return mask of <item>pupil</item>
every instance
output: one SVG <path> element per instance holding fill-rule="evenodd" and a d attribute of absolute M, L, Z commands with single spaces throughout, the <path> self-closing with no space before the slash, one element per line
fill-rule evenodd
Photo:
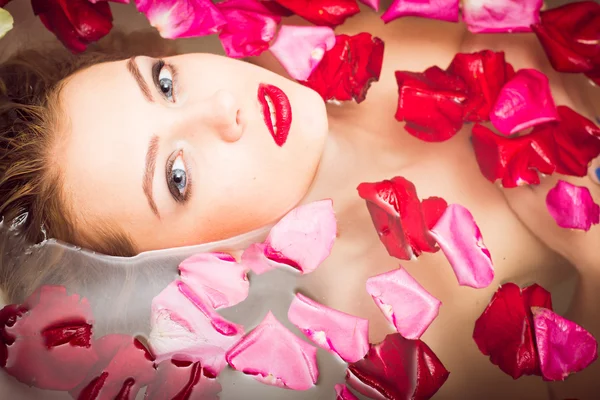
<path fill-rule="evenodd" d="M 170 80 L 165 78 L 166 79 L 161 79 L 160 84 L 161 90 L 165 93 L 169 93 L 171 88 L 170 85 Z"/>
<path fill-rule="evenodd" d="M 186 178 L 185 171 L 184 171 L 180 169 L 175 169 L 177 170 L 173 170 L 172 176 L 175 183 L 178 187 L 183 186 L 185 186 Z"/>

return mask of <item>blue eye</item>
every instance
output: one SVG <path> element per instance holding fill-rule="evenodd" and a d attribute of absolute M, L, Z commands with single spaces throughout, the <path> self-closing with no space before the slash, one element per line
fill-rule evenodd
<path fill-rule="evenodd" d="M 175 158 L 173 158 L 169 161 L 167 171 L 167 185 L 174 199 L 179 202 L 185 202 L 189 197 L 189 188 L 190 184 L 187 169 L 184 160 L 182 151 L 176 152 Z"/>
<path fill-rule="evenodd" d="M 160 92 L 162 96 L 166 98 L 170 102 L 174 102 L 174 89 L 176 72 L 175 68 L 171 65 L 166 63 L 162 60 L 160 60 L 154 64 L 153 69 L 153 77 L 155 84 L 157 88 Z"/>
<path fill-rule="evenodd" d="M 600 182 L 600 167 L 597 167 L 595 170 L 595 175 L 598 182 Z"/>

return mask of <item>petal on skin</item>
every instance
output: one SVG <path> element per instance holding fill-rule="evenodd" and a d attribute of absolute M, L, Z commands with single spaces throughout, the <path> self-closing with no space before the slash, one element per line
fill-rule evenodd
<path fill-rule="evenodd" d="M 393 324 L 401 335 L 408 339 L 419 339 L 437 316 L 441 302 L 424 289 L 403 267 L 369 278 L 366 283 L 366 289 L 389 322 Z"/>
<path fill-rule="evenodd" d="M 243 265 L 251 269 L 255 274 L 259 275 L 269 271 L 278 267 L 282 267 L 285 265 L 274 262 L 270 260 L 265 256 L 266 248 L 265 244 L 261 243 L 257 243 L 249 246 L 242 254 L 241 260 Z"/>
<path fill-rule="evenodd" d="M 381 17 L 384 22 L 388 23 L 400 17 L 409 16 L 415 16 L 448 21 L 453 22 L 458 22 L 459 10 L 459 0 L 422 0 L 418 1 L 412 0 L 395 0 Z"/>
<path fill-rule="evenodd" d="M 300 80 L 307 80 L 308 78 L 324 57 L 325 52 L 330 50 L 334 46 L 336 41 L 334 31 L 330 27 L 308 26 L 300 26 L 282 25 L 275 41 L 271 46 L 270 50 L 286 70 L 293 79 Z"/>
<path fill-rule="evenodd" d="M 541 369 L 542 377 L 547 380 L 555 381 L 564 379 L 571 374 L 578 372 L 584 369 L 597 359 L 598 344 L 595 338 L 584 328 L 558 315 L 549 309 L 538 307 L 532 307 L 535 334 Z"/>
<path fill-rule="evenodd" d="M 507 63 L 503 52 L 495 52 L 489 50 L 485 50 L 475 53 L 457 53 L 446 71 L 462 78 L 466 84 L 468 89 L 468 96 L 464 108 L 464 120 L 473 122 L 488 121 L 491 108 L 495 104 L 501 89 L 510 78 L 514 77 L 514 70 L 511 64 Z"/>
<path fill-rule="evenodd" d="M 185 38 L 208 35 L 218 33 L 227 22 L 225 18 L 211 0 L 135 0 L 138 11 L 145 14 L 151 25 L 157 29 L 162 37 L 170 39 Z"/>
<path fill-rule="evenodd" d="M 340 356 L 345 361 L 349 363 L 358 361 L 363 358 L 369 349 L 368 334 L 368 320 L 356 317 L 324 306 L 298 293 L 292 302 L 288 312 L 288 319 L 312 341 L 320 347 Z"/>
<path fill-rule="evenodd" d="M 197 293 L 202 293 L 209 303 L 215 309 L 233 306 L 245 300 L 248 295 L 249 287 L 248 279 L 246 274 L 247 270 L 243 264 L 238 264 L 232 256 L 222 253 L 205 253 L 195 255 L 188 258 L 181 262 L 179 266 L 180 275 L 183 282 Z"/>
<path fill-rule="evenodd" d="M 532 24 L 539 23 L 540 19 L 539 13 L 543 4 L 543 0 L 463 0 L 462 5 L 462 11 L 463 19 L 470 31 L 476 33 L 509 32 L 530 32 Z"/>
<path fill-rule="evenodd" d="M 326 52 L 321 61 L 306 81 L 300 81 L 300 83 L 311 88 L 319 93 L 325 101 L 348 101 L 353 100 L 359 103 L 365 100 L 368 91 L 372 83 L 379 81 L 383 60 L 384 44 L 382 40 L 364 32 L 353 36 L 343 35 L 337 35 L 335 46 Z"/>
<path fill-rule="evenodd" d="M 379 11 L 379 6 L 380 0 L 360 0 L 361 2 L 371 8 L 375 11 Z"/>
<path fill-rule="evenodd" d="M 238 58 L 252 56 L 256 56 L 267 50 L 271 41 L 275 36 L 276 29 L 281 20 L 280 16 L 273 13 L 258 0 L 228 0 L 215 4 L 227 22 L 223 27 L 219 37 L 225 51 L 228 56 Z"/>
<path fill-rule="evenodd" d="M 128 335 L 118 334 L 111 334 L 102 337 L 93 343 L 98 355 L 98 361 L 89 372 L 87 377 L 81 385 L 74 389 L 69 391 L 72 397 L 81 400 L 135 399 L 140 389 L 154 380 L 156 375 L 152 357 L 145 347 L 136 339 Z"/>
<path fill-rule="evenodd" d="M 4 37 L 8 31 L 9 31 L 13 28 L 14 20 L 10 13 L 6 10 L 2 8 L 0 8 L 0 39 Z"/>
<path fill-rule="evenodd" d="M 558 113 L 550 89 L 548 78 L 542 73 L 533 69 L 521 69 L 501 89 L 496 102 L 490 114 L 490 119 L 495 128 L 505 135 L 511 135 L 531 127 L 545 122 L 558 120 Z"/>
<path fill-rule="evenodd" d="M 245 336 L 232 348 L 227 353 L 227 361 L 231 367 L 248 375 L 253 376 L 262 383 L 295 390 L 306 390 L 314 386 L 318 377 L 318 369 L 316 359 L 316 349 L 296 336 L 285 327 L 269 312 L 261 323 L 253 330 Z"/>
<path fill-rule="evenodd" d="M 336 394 L 336 400 L 359 400 L 347 387 L 346 385 L 340 384 L 336 384 L 334 387 Z"/>
<path fill-rule="evenodd" d="M 151 332 L 149 336 L 149 345 L 158 362 L 172 358 L 195 362 L 198 361 L 214 375 L 218 375 L 226 365 L 225 354 L 243 335 L 243 328 L 224 319 L 213 310 L 201 296 L 196 294 L 184 283 L 176 280 L 171 283 L 158 296 L 153 299 L 151 312 Z"/>
<path fill-rule="evenodd" d="M 413 256 L 417 257 L 423 252 L 436 253 L 439 249 L 435 241 L 429 234 L 430 224 L 435 224 L 446 204 L 442 199 L 436 198 L 426 199 L 427 205 L 424 209 L 418 198 L 416 189 L 412 183 L 401 177 L 396 177 L 391 180 L 387 180 L 371 183 L 361 183 L 357 188 L 359 196 L 365 200 L 376 230 L 382 242 L 391 256 L 406 260 L 410 260 Z"/>
<path fill-rule="evenodd" d="M 98 359 L 95 348 L 92 344 L 92 334 L 93 318 L 89 301 L 75 294 L 68 295 L 65 287 L 44 285 L 40 287 L 26 299 L 22 306 L 10 306 L 2 310 L 0 329 L 0 336 L 7 350 L 5 365 L 6 372 L 25 384 L 43 389 L 58 390 L 69 390 L 80 384 Z"/>
<path fill-rule="evenodd" d="M 448 378 L 449 373 L 437 357 L 426 344 L 418 340 L 407 340 L 397 333 L 389 335 L 380 343 L 372 346 L 364 359 L 349 365 L 346 375 L 347 383 L 355 390 L 372 399 L 404 399 L 427 400 L 435 394 Z"/>
<path fill-rule="evenodd" d="M 468 99 L 467 92 L 467 85 L 461 77 L 445 71 L 437 67 L 431 67 L 422 73 L 403 71 L 396 71 L 395 74 L 399 92 L 398 105 L 395 117 L 398 121 L 406 121 L 405 128 L 411 135 L 428 142 L 441 142 L 449 139 L 455 135 L 463 125 L 465 103 Z"/>
<path fill-rule="evenodd" d="M 275 0 L 276 2 L 316 25 L 320 25 L 334 27 L 343 23 L 348 18 L 356 14 L 360 11 L 359 7 L 355 0 Z"/>
<path fill-rule="evenodd" d="M 471 213 L 465 207 L 455 204 L 450 204 L 430 233 L 436 240 L 451 265 L 460 285 L 476 288 L 484 288 L 489 286 L 494 278 L 494 270 L 490 252 L 485 245 L 480 231 Z"/>
<path fill-rule="evenodd" d="M 475 324 L 473 337 L 482 354 L 490 356 L 490 361 L 504 372 L 516 379 L 523 375 L 541 375 L 539 359 L 536 349 L 533 334 L 533 318 L 530 307 L 540 307 L 551 306 L 550 293 L 536 284 L 522 290 L 514 283 L 508 283 L 501 286 L 492 298 L 489 304 Z"/>
<path fill-rule="evenodd" d="M 546 198 L 546 205 L 551 215 L 560 227 L 588 231 L 592 225 L 600 223 L 600 206 L 594 202 L 589 189 L 584 186 L 577 186 L 563 180 L 559 180 L 554 188 L 549 191 Z"/>
<path fill-rule="evenodd" d="M 192 363 L 188 361 L 166 360 L 158 365 L 157 370 L 156 379 L 148 385 L 144 400 L 186 399 L 193 400 L 219 400 L 218 394 L 221 390 L 221 386 L 212 374 L 204 369 L 199 362 Z"/>

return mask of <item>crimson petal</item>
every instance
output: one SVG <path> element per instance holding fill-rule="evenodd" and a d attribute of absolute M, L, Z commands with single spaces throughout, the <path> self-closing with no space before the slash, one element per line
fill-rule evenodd
<path fill-rule="evenodd" d="M 322 25 L 334 27 L 343 23 L 347 18 L 357 14 L 360 10 L 355 0 L 275 0 L 277 3 L 316 25 Z"/>

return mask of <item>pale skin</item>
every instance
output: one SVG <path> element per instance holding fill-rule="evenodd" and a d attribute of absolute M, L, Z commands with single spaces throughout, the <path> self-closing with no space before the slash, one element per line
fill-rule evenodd
<path fill-rule="evenodd" d="M 549 399 L 548 384 L 537 377 L 526 377 L 513 381 L 480 353 L 471 337 L 474 324 L 500 283 L 511 282 L 524 286 L 535 282 L 550 290 L 575 274 L 583 278 L 567 316 L 600 338 L 600 262 L 595 254 L 600 235 L 598 226 L 585 233 L 558 228 L 546 211 L 544 199 L 557 177 L 545 178 L 540 186 L 505 190 L 487 181 L 480 173 L 469 141 L 470 127 L 466 126 L 455 138 L 439 145 L 422 142 L 407 134 L 394 116 L 398 97 L 394 70 L 422 71 L 433 64 L 445 68 L 456 53 L 486 49 L 503 50 L 515 68 L 536 68 L 549 76 L 556 104 L 566 104 L 590 119 L 599 114 L 600 89 L 589 86 L 583 78 L 554 72 L 533 35 L 470 35 L 462 25 L 406 18 L 384 26 L 375 15 L 364 13 L 338 28 L 338 33 L 370 32 L 386 41 L 386 52 L 380 81 L 372 87 L 364 104 L 324 105 L 317 94 L 282 77 L 285 73 L 268 54 L 254 62 L 279 74 L 246 63 L 203 54 L 165 58 L 179 70 L 172 101 L 161 97 L 151 78 L 153 59 L 139 57 L 135 61 L 155 101 L 147 101 L 124 61 L 95 66 L 72 77 L 62 95 L 63 107 L 70 120 L 56 149 L 57 163 L 65 179 L 65 190 L 73 206 L 78 229 L 88 229 L 100 220 L 111 222 L 127 233 L 140 251 L 203 243 L 230 237 L 272 223 L 296 205 L 324 198 L 333 198 L 340 233 L 332 253 L 317 271 L 300 279 L 300 288 L 318 302 L 371 320 L 371 341 L 378 341 L 393 331 L 364 289 L 366 278 L 402 266 L 443 304 L 440 314 L 422 338 L 435 352 L 452 374 L 439 393 L 439 398 Z M 442 252 L 424 255 L 416 261 L 401 262 L 388 256 L 378 239 L 363 200 L 357 196 L 356 185 L 402 175 L 415 184 L 420 197 L 439 196 L 468 208 L 476 219 L 495 264 L 495 280 L 488 288 L 477 290 L 459 286 Z M 288 141 L 282 148 L 275 145 L 261 117 L 256 99 L 256 87 L 261 81 L 282 87 L 290 99 L 294 117 Z M 552 398 L 589 398 L 598 388 L 599 362 L 563 383 L 551 385 Z M 185 203 L 178 202 L 168 188 L 164 165 L 181 150 L 194 187 Z M 150 197 L 143 192 L 145 165 L 151 140 L 159 141 Z M 591 175 L 580 179 L 562 178 L 589 187 L 596 202 L 600 204 L 600 188 Z"/>

